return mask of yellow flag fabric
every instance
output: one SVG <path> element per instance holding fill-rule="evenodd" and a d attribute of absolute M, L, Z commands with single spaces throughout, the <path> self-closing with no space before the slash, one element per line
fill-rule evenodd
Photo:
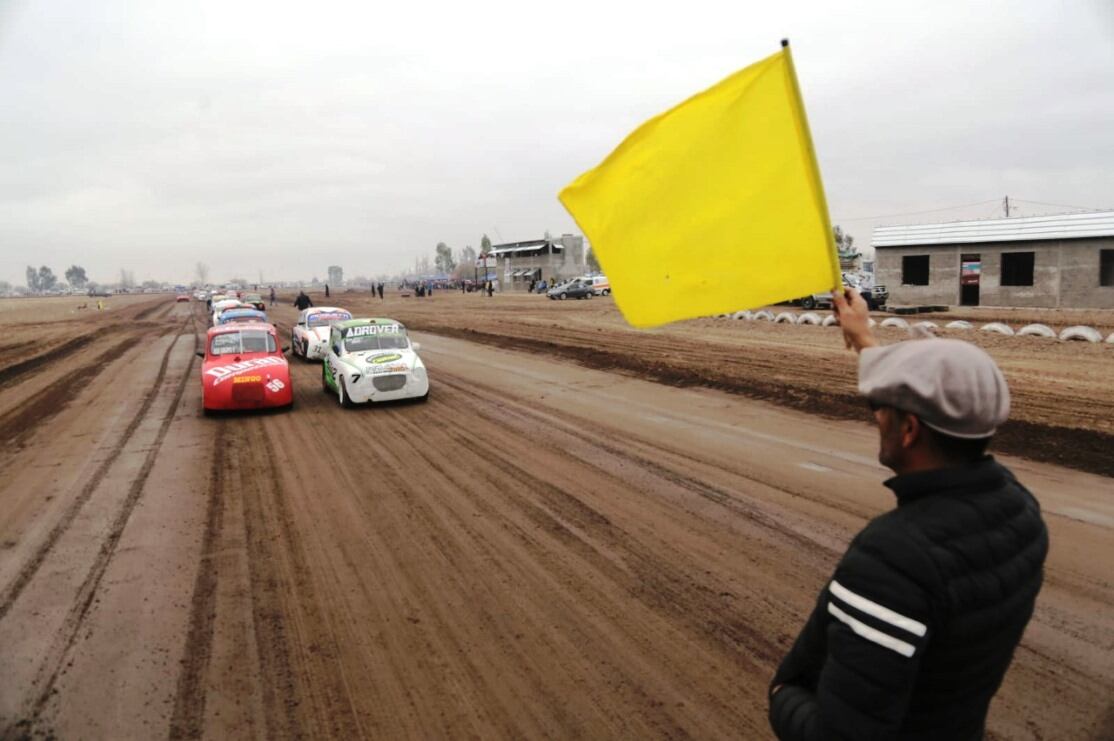
<path fill-rule="evenodd" d="M 832 289 L 842 282 L 824 194 L 788 47 L 738 72 L 637 128 L 598 166 L 581 175 L 558 196 L 589 239 L 624 317 L 634 326 L 645 327 L 769 304 Z"/>

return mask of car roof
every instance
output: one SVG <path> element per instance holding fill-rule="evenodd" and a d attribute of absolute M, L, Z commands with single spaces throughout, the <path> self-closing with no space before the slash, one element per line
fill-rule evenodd
<path fill-rule="evenodd" d="M 324 313 L 341 312 L 351 315 L 351 312 L 345 309 L 338 307 L 331 307 L 324 306 L 320 307 L 310 307 L 302 311 L 304 314 L 309 315 L 319 313 Z"/>
<path fill-rule="evenodd" d="M 403 326 L 402 322 L 389 318 L 377 317 L 375 318 L 364 318 L 354 319 L 338 322 L 334 325 L 344 329 L 348 329 L 353 327 L 373 325 L 398 325 Z"/>
<path fill-rule="evenodd" d="M 273 324 L 260 321 L 249 323 L 240 323 L 220 325 L 209 328 L 207 332 L 207 336 L 230 332 L 237 332 L 247 330 L 260 330 L 274 333 L 276 330 Z"/>

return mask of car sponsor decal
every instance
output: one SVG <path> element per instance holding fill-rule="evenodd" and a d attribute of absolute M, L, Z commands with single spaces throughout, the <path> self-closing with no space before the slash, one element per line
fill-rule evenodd
<path fill-rule="evenodd" d="M 233 384 L 250 383 L 258 383 L 262 382 L 262 376 L 254 375 L 251 376 L 243 375 L 233 377 Z"/>
<path fill-rule="evenodd" d="M 387 353 L 368 358 L 367 362 L 377 365 L 395 362 L 402 359 L 401 355 L 397 353 Z"/>
<path fill-rule="evenodd" d="M 374 335 L 391 334 L 400 334 L 403 328 L 398 324 L 391 325 L 363 325 L 349 328 L 345 334 L 346 338 Z"/>
<path fill-rule="evenodd" d="M 216 367 L 207 370 L 205 374 L 214 378 L 213 385 L 218 385 L 229 378 L 247 370 L 271 366 L 285 365 L 286 361 L 279 357 L 269 356 Z"/>
<path fill-rule="evenodd" d="M 378 365 L 370 369 L 373 374 L 396 373 L 409 371 L 407 365 L 403 363 L 398 364 L 386 365 Z"/>
<path fill-rule="evenodd" d="M 266 384 L 266 388 L 273 392 L 278 392 L 285 388 L 285 384 L 281 380 L 277 379 L 273 379 L 268 383 Z"/>

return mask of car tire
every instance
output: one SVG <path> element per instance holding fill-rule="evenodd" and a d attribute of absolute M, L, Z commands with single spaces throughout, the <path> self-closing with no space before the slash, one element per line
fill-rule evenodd
<path fill-rule="evenodd" d="M 814 297 L 809 296 L 801 299 L 800 304 L 804 309 L 809 310 L 816 308 L 817 303 Z"/>
<path fill-rule="evenodd" d="M 602 295 L 604 296 L 608 296 L 610 293 L 610 289 L 605 289 L 602 291 Z"/>
<path fill-rule="evenodd" d="M 322 388 L 323 392 L 327 394 L 331 394 L 332 390 L 329 386 L 326 379 L 326 367 L 325 363 L 322 363 Z"/>
<path fill-rule="evenodd" d="M 593 292 L 588 292 L 585 297 L 586 299 L 590 299 L 593 298 L 594 294 Z"/>
<path fill-rule="evenodd" d="M 559 300 L 566 300 L 568 296 L 567 292 L 563 292 L 558 296 Z"/>
<path fill-rule="evenodd" d="M 338 379 L 338 393 L 340 405 L 344 408 L 349 409 L 353 408 L 355 405 L 347 393 L 343 377 Z"/>

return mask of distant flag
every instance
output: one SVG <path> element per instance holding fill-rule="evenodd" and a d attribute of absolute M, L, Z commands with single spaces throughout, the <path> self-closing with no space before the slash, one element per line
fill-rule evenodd
<path fill-rule="evenodd" d="M 558 196 L 589 239 L 624 317 L 634 326 L 645 327 L 753 307 L 833 289 L 842 281 L 822 184 L 787 42 L 781 51 L 738 72 L 638 127 L 601 164 L 578 177 Z"/>

